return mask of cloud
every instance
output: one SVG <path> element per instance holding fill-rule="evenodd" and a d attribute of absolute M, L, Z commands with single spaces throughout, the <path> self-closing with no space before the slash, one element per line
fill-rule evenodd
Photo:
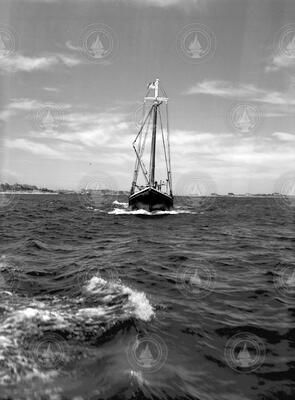
<path fill-rule="evenodd" d="M 45 56 L 37 57 L 29 57 L 16 53 L 8 57 L 0 57 L 0 70 L 1 70 L 7 73 L 25 72 L 44 71 L 50 70 L 54 67 L 60 65 L 65 65 L 69 67 L 75 66 L 81 64 L 82 62 L 81 60 L 72 56 L 65 55 L 61 54 L 57 54 Z"/>
<path fill-rule="evenodd" d="M 62 63 L 69 67 L 80 65 L 82 62 L 81 60 L 72 56 L 60 54 L 57 56 L 56 56 Z"/>
<path fill-rule="evenodd" d="M 15 72 L 19 71 L 28 72 L 39 70 L 45 70 L 50 68 L 58 63 L 57 59 L 54 57 L 37 57 L 35 58 L 31 57 L 27 57 L 17 54 L 15 54 L 9 57 L 4 57 L 0 58 L 0 69 L 6 72 Z"/>
<path fill-rule="evenodd" d="M 0 112 L 0 121 L 7 122 L 14 114 L 15 113 L 11 110 L 6 109 Z"/>
<path fill-rule="evenodd" d="M 26 138 L 19 137 L 13 141 L 8 141 L 7 146 L 36 154 L 39 152 L 45 156 L 66 159 L 70 158 L 77 159 L 85 159 L 99 150 L 101 161 L 102 153 L 106 163 L 110 162 L 111 158 L 116 164 L 117 162 L 109 155 L 117 151 L 123 154 L 117 154 L 119 160 L 126 158 L 126 151 L 132 151 L 131 144 L 135 134 L 135 124 L 133 127 L 133 118 L 128 114 L 119 112 L 112 109 L 100 113 L 98 112 L 84 111 L 82 106 L 79 111 L 73 112 L 70 104 L 53 104 L 52 106 L 63 111 L 56 117 L 60 116 L 60 120 L 53 121 L 53 128 L 46 129 L 46 125 L 42 126 L 42 121 L 36 121 L 26 135 Z M 38 113 L 46 104 L 34 99 L 22 98 L 12 100 L 7 107 L 0 115 L 3 119 L 13 115 L 15 122 L 18 117 L 23 118 L 22 114 L 27 112 L 30 119 L 42 117 L 43 113 Z M 21 131 L 18 136 L 22 135 Z M 19 134 L 15 131 L 15 135 Z M 53 119 L 55 115 L 53 112 Z M 43 146 L 38 147 L 39 144 Z"/>
<path fill-rule="evenodd" d="M 61 1 L 59 0 L 26 0 L 27 3 L 39 3 L 37 2 L 42 3 L 58 3 Z M 18 1 L 20 0 L 15 0 Z M 75 1 L 77 0 L 73 0 Z"/>
<path fill-rule="evenodd" d="M 66 48 L 70 49 L 69 50 L 82 52 L 85 50 L 82 47 L 74 45 L 71 41 L 67 41 L 65 44 Z"/>
<path fill-rule="evenodd" d="M 71 162 L 84 162 L 88 165 L 90 161 L 113 173 L 122 173 L 122 184 L 131 179 L 134 157 L 132 143 L 137 131 L 132 114 L 125 113 L 115 108 L 111 108 L 103 112 L 99 112 L 84 105 L 76 106 L 75 111 L 73 106 L 65 109 L 61 123 L 51 131 L 34 129 L 26 133 L 14 131 L 14 138 L 8 137 L 5 145 L 12 151 L 23 152 L 33 154 L 35 158 L 42 158 L 64 160 L 71 160 Z M 174 176 L 192 172 L 192 174 L 206 172 L 219 182 L 227 180 L 235 180 L 245 182 L 252 173 L 256 180 L 265 173 L 269 174 L 268 181 L 277 174 L 289 168 L 289 165 L 295 162 L 295 155 L 292 145 L 295 135 L 285 132 L 274 132 L 268 135 L 246 135 L 242 137 L 230 132 L 217 132 L 174 129 L 170 133 Z M 8 108 L 19 114 L 28 110 L 38 108 L 42 103 L 34 99 L 23 98 L 12 100 Z M 246 93 L 255 92 L 260 94 L 262 90 L 246 85 Z"/>
<path fill-rule="evenodd" d="M 53 92 L 57 93 L 61 91 L 60 90 L 59 88 L 49 87 L 43 87 L 44 90 L 49 92 Z"/>
<path fill-rule="evenodd" d="M 11 99 L 10 103 L 5 106 L 4 110 L 0 114 L 0 120 L 7 121 L 12 117 L 17 116 L 24 112 L 27 113 L 36 113 L 30 116 L 33 117 L 37 117 L 38 111 L 42 111 L 45 108 L 51 107 L 55 110 L 62 112 L 71 108 L 71 105 L 66 103 L 46 103 L 35 99 L 23 98 L 14 98 L 16 99 Z"/>
<path fill-rule="evenodd" d="M 185 130 L 171 130 L 171 143 L 174 180 L 181 179 L 182 174 L 189 173 L 194 177 L 205 171 L 219 184 L 227 186 L 234 182 L 243 186 L 237 191 L 248 191 L 247 186 L 248 179 L 260 180 L 266 173 L 268 182 L 282 172 L 288 169 L 290 165 L 295 162 L 295 154 L 290 143 L 293 139 L 292 135 L 286 132 L 275 132 L 271 135 L 258 137 L 253 135 L 237 138 L 234 133 Z M 135 134 L 136 128 L 132 129 L 127 115 L 112 113 L 84 113 L 75 112 L 68 115 L 65 121 L 65 126 L 55 132 L 31 132 L 29 137 L 6 140 L 6 146 L 13 151 L 20 151 L 32 154 L 36 157 L 63 160 L 69 160 L 74 163 L 78 161 L 87 163 L 92 162 L 107 170 L 112 174 L 122 174 L 122 188 L 131 179 L 134 157 L 131 144 Z"/>
<path fill-rule="evenodd" d="M 215 80 L 207 81 L 206 80 L 190 88 L 183 93 L 185 95 L 201 94 L 215 96 L 230 99 L 243 99 L 249 101 L 259 102 L 274 105 L 286 105 L 288 106 L 295 105 L 295 101 L 294 94 L 290 93 L 285 93 L 258 88 L 252 84 L 240 84 L 234 85 L 232 82 Z"/>
<path fill-rule="evenodd" d="M 36 100 L 34 100 L 26 98 L 20 98 L 18 99 L 12 99 L 10 102 L 4 109 L 0 114 L 0 120 L 7 122 L 12 117 L 16 116 L 19 112 L 36 110 L 40 108 L 42 103 L 41 103 Z"/>
<path fill-rule="evenodd" d="M 151 5 L 159 7 L 180 6 L 185 6 L 189 5 L 190 6 L 199 5 L 201 1 L 202 0 L 144 0 L 146 1 L 140 0 L 101 0 L 101 2 L 110 3 L 111 1 L 115 3 L 123 3 L 127 4 L 129 3 L 133 4 L 137 4 L 141 6 L 149 6 Z M 58 3 L 61 1 L 59 0 L 27 0 L 27 1 L 32 3 L 36 2 L 45 3 Z M 89 3 L 94 2 L 100 0 L 88 0 Z M 81 0 L 72 0 L 73 3 L 80 1 Z"/>
<path fill-rule="evenodd" d="M 273 135 L 275 137 L 282 141 L 290 142 L 294 142 L 295 140 L 295 135 L 290 133 L 284 132 L 274 132 Z"/>
<path fill-rule="evenodd" d="M 31 140 L 21 138 L 17 138 L 17 139 L 6 140 L 5 144 L 8 148 L 12 149 L 16 149 L 29 152 L 37 155 L 42 156 L 58 158 L 62 157 L 62 154 L 57 150 L 47 145 L 42 143 L 38 143 L 34 141 L 29 141 Z"/>
<path fill-rule="evenodd" d="M 268 154 L 271 154 L 269 161 L 277 159 L 283 161 L 286 154 L 295 160 L 295 154 L 293 150 L 287 142 L 295 140 L 295 135 L 285 132 L 273 132 L 272 134 L 258 137 L 254 136 L 246 136 L 237 138 L 236 133 L 222 132 L 212 132 L 175 130 L 171 132 L 171 147 L 177 150 L 179 159 L 183 158 L 183 153 L 192 157 L 192 160 L 196 161 L 196 154 L 198 154 L 198 162 L 201 157 L 217 160 L 221 160 L 228 163 L 235 161 L 244 161 L 251 164 L 252 160 L 260 164 L 259 155 L 262 156 L 261 160 L 263 165 L 263 159 L 268 159 Z"/>
<path fill-rule="evenodd" d="M 12 99 L 8 106 L 7 107 L 8 110 L 29 111 L 36 110 L 42 107 L 43 103 L 34 99 L 23 98 L 19 98 L 17 99 Z"/>
<path fill-rule="evenodd" d="M 225 81 L 212 80 L 210 81 L 204 81 L 188 89 L 184 94 L 188 95 L 197 94 L 205 94 L 212 95 L 229 98 L 236 97 L 246 97 L 257 96 L 265 93 L 265 91 L 257 88 L 251 84 L 241 84 L 234 86 L 231 82 Z"/>
<path fill-rule="evenodd" d="M 84 146 L 87 150 L 95 148 L 98 146 L 108 146 L 112 147 L 115 142 L 117 148 L 123 148 L 131 147 L 131 143 L 130 132 L 132 132 L 131 123 L 128 114 L 107 112 L 100 113 L 90 112 L 79 112 L 65 113 L 63 116 L 60 129 L 58 128 L 54 134 L 44 132 L 43 137 L 54 138 L 55 141 L 59 141 L 75 143 Z M 36 137 L 40 136 L 39 132 Z"/>
<path fill-rule="evenodd" d="M 290 57 L 283 53 L 276 53 L 278 54 L 273 54 L 268 61 L 266 66 L 265 69 L 266 72 L 272 72 L 277 71 L 284 68 L 294 68 L 295 66 L 295 57 Z"/>
<path fill-rule="evenodd" d="M 143 2 L 141 1 L 143 0 L 126 0 L 126 2 L 129 2 L 141 5 L 145 4 L 146 5 L 152 5 L 160 7 L 167 7 L 176 5 L 179 6 L 190 6 L 199 5 L 200 1 L 201 0 L 147 0 Z"/>
<path fill-rule="evenodd" d="M 75 45 L 71 41 L 67 41 L 65 44 L 65 45 L 67 49 L 80 54 L 85 54 L 85 50 L 83 47 Z M 100 60 L 99 64 L 102 65 L 108 66 L 112 64 L 112 63 L 111 59 L 100 59 Z"/>

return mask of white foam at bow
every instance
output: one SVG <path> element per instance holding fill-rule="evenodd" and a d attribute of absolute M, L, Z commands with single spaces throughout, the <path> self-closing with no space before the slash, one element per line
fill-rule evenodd
<path fill-rule="evenodd" d="M 122 202 L 120 202 L 116 200 L 111 204 L 122 206 L 125 208 L 129 207 L 128 206 L 128 203 Z"/>
<path fill-rule="evenodd" d="M 108 214 L 123 215 L 147 215 L 152 216 L 165 215 L 169 215 L 188 214 L 197 214 L 194 212 L 186 210 L 182 210 L 160 211 L 149 212 L 143 209 L 131 211 L 132 210 L 127 210 L 116 208 L 112 211 L 108 212 Z"/>

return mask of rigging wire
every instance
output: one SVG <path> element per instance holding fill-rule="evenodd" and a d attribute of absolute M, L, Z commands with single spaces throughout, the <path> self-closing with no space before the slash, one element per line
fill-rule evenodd
<path fill-rule="evenodd" d="M 161 112 L 159 108 L 160 125 L 161 127 L 161 133 L 163 145 L 165 158 L 166 169 L 168 181 L 169 182 L 169 170 L 167 156 L 165 140 L 164 135 L 162 120 Z M 169 183 L 169 188 L 170 188 L 170 184 Z"/>
<path fill-rule="evenodd" d="M 170 133 L 169 118 L 168 107 L 168 103 L 166 103 L 166 107 L 167 125 L 167 138 L 168 150 L 168 154 L 169 172 L 169 177 L 170 193 L 172 196 L 172 183 L 171 166 L 171 160 L 170 143 Z"/>
<path fill-rule="evenodd" d="M 134 141 L 133 142 L 133 147 L 136 154 L 137 158 L 139 164 L 142 169 L 144 176 L 148 185 L 149 182 L 148 181 L 147 175 L 148 173 L 145 167 L 145 166 L 142 165 L 142 162 L 137 150 L 135 146 L 135 144 L 139 136 L 140 135 L 141 135 L 143 128 L 145 125 L 148 118 L 150 118 L 152 107 L 151 109 L 147 115 L 144 122 L 139 131 Z M 134 177 L 132 185 L 132 191 L 136 183 L 135 176 L 137 179 L 137 175 L 135 175 L 135 174 L 137 170 L 135 170 Z"/>
<path fill-rule="evenodd" d="M 142 162 L 142 157 L 144 150 L 146 142 L 147 136 L 149 130 L 151 119 L 149 117 L 147 126 L 146 128 L 143 142 L 139 152 L 139 157 L 141 161 L 141 168 L 144 175 L 144 176 L 148 175 L 147 169 L 143 161 Z M 137 165 L 137 170 L 135 171 L 134 178 L 135 186 L 138 187 L 137 183 L 138 175 L 138 167 L 139 165 Z M 139 164 L 139 160 L 138 159 L 138 164 Z"/>

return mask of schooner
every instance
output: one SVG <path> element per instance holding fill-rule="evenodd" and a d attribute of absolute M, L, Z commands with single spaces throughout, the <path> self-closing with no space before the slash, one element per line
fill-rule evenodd
<path fill-rule="evenodd" d="M 136 159 L 132 185 L 129 198 L 129 207 L 133 210 L 143 209 L 149 211 L 165 211 L 170 210 L 173 206 L 172 180 L 171 171 L 169 130 L 168 111 L 168 98 L 164 89 L 160 87 L 160 82 L 158 78 L 156 81 L 149 84 L 147 93 L 144 99 L 143 114 L 143 120 L 138 133 L 133 143 L 133 147 L 136 155 Z M 146 152 L 145 149 L 149 143 L 150 152 Z M 139 183 L 141 177 L 144 183 Z M 145 166 L 149 163 L 149 167 Z M 148 107 L 146 111 L 146 104 Z"/>

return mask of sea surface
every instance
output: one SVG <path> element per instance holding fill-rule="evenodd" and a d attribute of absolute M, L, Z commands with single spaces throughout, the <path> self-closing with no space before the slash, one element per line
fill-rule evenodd
<path fill-rule="evenodd" d="M 279 198 L 242 198 L 226 197 L 197 199 L 180 197 L 171 213 L 128 212 L 126 198 L 97 197 L 93 201 L 78 195 L 47 195 L 15 195 L 2 209 L 0 216 L 1 249 L 0 262 L 0 399 L 38 400 L 154 399 L 243 400 L 295 400 L 295 331 L 294 208 Z"/>

